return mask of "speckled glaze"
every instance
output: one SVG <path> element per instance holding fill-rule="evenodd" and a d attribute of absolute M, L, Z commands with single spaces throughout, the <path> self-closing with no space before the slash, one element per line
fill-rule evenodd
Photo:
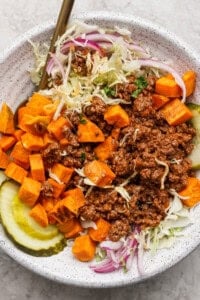
<path fill-rule="evenodd" d="M 145 274 L 140 277 L 137 271 L 136 264 L 134 264 L 131 270 L 127 273 L 119 271 L 109 274 L 97 274 L 90 270 L 87 263 L 80 263 L 73 258 L 70 248 L 65 248 L 65 250 L 57 255 L 43 258 L 31 256 L 17 249 L 4 233 L 2 227 L 0 227 L 0 247 L 9 255 L 14 259 L 27 268 L 41 275 L 53 280 L 67 284 L 79 286 L 104 288 L 131 284 L 142 281 L 155 275 L 171 267 L 186 256 L 195 249 L 200 242 L 200 205 L 193 210 L 194 219 L 194 223 L 185 230 L 185 236 L 177 240 L 172 248 L 158 251 L 154 254 L 147 252 L 144 257 L 144 264 Z M 90 23 L 97 23 L 103 27 L 117 25 L 121 27 L 125 27 L 132 31 L 134 40 L 149 48 L 154 55 L 161 59 L 170 60 L 174 65 L 178 71 L 183 71 L 189 68 L 196 70 L 197 74 L 200 74 L 200 57 L 189 49 L 187 45 L 165 30 L 159 27 L 132 16 L 101 12 L 89 14 L 84 14 L 72 17 L 84 20 Z M 42 26 L 37 27 L 25 34 L 14 43 L 12 47 L 4 52 L 0 57 L 0 103 L 5 100 L 14 110 L 34 89 L 29 77 L 28 71 L 34 63 L 32 50 L 30 44 L 26 41 L 30 39 L 35 42 L 39 42 L 48 41 L 51 35 L 54 24 L 47 23 Z M 200 80 L 198 77 L 197 82 L 198 82 L 195 94 L 191 100 L 196 102 L 200 96 Z"/>

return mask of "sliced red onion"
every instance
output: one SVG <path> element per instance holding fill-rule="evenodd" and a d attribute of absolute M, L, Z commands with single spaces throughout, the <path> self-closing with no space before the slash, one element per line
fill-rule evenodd
<path fill-rule="evenodd" d="M 102 273 L 106 273 L 114 271 L 124 267 L 128 270 L 131 268 L 134 256 L 137 255 L 137 260 L 138 272 L 143 275 L 142 260 L 142 249 L 143 245 L 140 245 L 134 235 L 139 233 L 139 229 L 135 227 L 134 231 L 124 242 L 120 241 L 117 242 L 107 241 L 100 243 L 99 247 L 104 250 L 106 250 L 106 252 L 107 256 L 105 260 L 100 263 L 96 265 L 92 265 L 90 268 L 96 272 Z"/>
<path fill-rule="evenodd" d="M 123 246 L 123 242 L 121 241 L 114 242 L 110 241 L 104 241 L 100 243 L 100 247 L 105 250 L 115 250 L 115 251 L 119 249 Z"/>
<path fill-rule="evenodd" d="M 52 53 L 50 55 L 54 60 L 54 62 L 58 67 L 61 73 L 62 77 L 63 81 L 65 77 L 65 73 L 64 68 L 60 61 L 57 57 L 56 54 Z"/>
<path fill-rule="evenodd" d="M 92 41 L 99 42 L 116 42 L 120 37 L 124 38 L 122 36 L 113 34 L 106 34 L 94 33 L 92 34 L 87 34 L 85 38 Z M 131 43 L 127 42 L 124 39 L 124 43 L 127 45 L 128 49 L 139 52 L 146 54 L 148 54 L 146 50 L 142 47 L 137 44 L 130 42 Z"/>
<path fill-rule="evenodd" d="M 105 259 L 103 262 L 99 263 L 97 264 L 99 265 L 91 265 L 90 268 L 97 273 L 109 273 L 114 271 L 117 270 L 113 263 L 111 259 Z"/>
<path fill-rule="evenodd" d="M 91 41 L 87 39 L 80 38 L 76 38 L 76 39 L 69 41 L 68 41 L 63 45 L 61 50 L 63 54 L 64 53 L 72 46 L 76 46 L 87 47 L 94 50 L 99 52 L 100 55 L 102 55 L 102 51 L 100 46 L 96 43 L 93 41 Z"/>
<path fill-rule="evenodd" d="M 156 60 L 150 59 L 138 59 L 137 62 L 139 63 L 140 67 L 144 66 L 145 67 L 151 67 L 163 70 L 167 72 L 172 74 L 176 82 L 180 87 L 182 90 L 182 102 L 185 102 L 186 98 L 186 88 L 183 80 L 176 70 L 170 66 L 166 64 Z"/>
<path fill-rule="evenodd" d="M 54 59 L 52 58 L 50 58 L 47 65 L 46 70 L 47 74 L 50 75 L 54 66 Z"/>

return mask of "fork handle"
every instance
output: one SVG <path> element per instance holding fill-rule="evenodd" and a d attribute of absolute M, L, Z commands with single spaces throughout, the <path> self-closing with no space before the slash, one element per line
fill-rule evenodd
<path fill-rule="evenodd" d="M 55 51 L 55 44 L 59 36 L 60 36 L 65 32 L 69 17 L 70 17 L 71 12 L 75 0 L 63 0 L 62 7 L 61 7 L 57 22 L 51 41 L 49 50 L 46 61 L 43 71 L 42 75 L 38 88 L 38 90 L 41 90 L 47 88 L 48 80 L 48 75 L 46 71 L 47 64 L 50 57 L 50 53 L 54 53 Z"/>

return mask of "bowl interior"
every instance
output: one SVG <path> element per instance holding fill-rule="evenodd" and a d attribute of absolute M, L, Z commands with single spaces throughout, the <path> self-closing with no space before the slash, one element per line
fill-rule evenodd
<path fill-rule="evenodd" d="M 155 254 L 149 253 L 145 253 L 144 260 L 144 265 L 145 273 L 142 277 L 138 274 L 136 264 L 132 268 L 127 274 L 120 270 L 111 274 L 96 274 L 91 271 L 87 263 L 80 263 L 73 258 L 70 248 L 65 248 L 65 250 L 57 255 L 43 258 L 30 256 L 16 248 L 4 233 L 2 227 L 0 227 L 0 246 L 11 256 L 21 264 L 39 274 L 49 278 L 63 283 L 91 287 L 105 287 L 118 286 L 137 282 L 148 278 L 165 270 L 176 263 L 188 254 L 199 244 L 200 238 L 200 206 L 194 209 L 194 223 L 185 230 L 185 236 L 177 240 L 173 247 L 169 249 L 160 250 Z M 200 59 L 186 46 L 174 36 L 161 28 L 144 21 L 131 16 L 125 16 L 117 14 L 99 12 L 95 14 L 83 14 L 74 17 L 92 23 L 96 23 L 102 26 L 113 27 L 113 24 L 122 27 L 128 28 L 132 33 L 134 40 L 149 48 L 153 56 L 157 57 L 166 61 L 170 61 L 178 71 L 182 72 L 187 69 L 193 69 L 200 75 Z M 53 28 L 53 24 L 47 24 L 38 27 L 26 34 L 1 56 L 0 80 L 0 102 L 5 101 L 14 109 L 33 92 L 34 87 L 30 80 L 29 71 L 34 63 L 32 48 L 27 38 L 34 42 L 48 42 L 51 36 Z M 196 92 L 191 100 L 198 101 L 200 90 L 200 81 L 198 77 Z"/>

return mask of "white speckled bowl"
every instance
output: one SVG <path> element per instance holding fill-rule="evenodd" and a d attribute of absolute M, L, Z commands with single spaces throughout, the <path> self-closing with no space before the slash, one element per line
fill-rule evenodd
<path fill-rule="evenodd" d="M 17 249 L 7 237 L 0 226 L 0 245 L 3 250 L 14 259 L 27 268 L 47 278 L 67 284 L 89 287 L 112 287 L 135 283 L 153 276 L 167 269 L 182 259 L 197 247 L 200 241 L 200 205 L 194 209 L 194 224 L 189 227 L 185 230 L 185 237 L 178 240 L 170 250 L 162 250 L 153 255 L 150 253 L 145 253 L 144 260 L 145 275 L 141 277 L 138 274 L 136 264 L 127 274 L 120 270 L 110 274 L 96 274 L 91 271 L 87 263 L 81 263 L 75 260 L 72 256 L 70 248 L 65 248 L 65 250 L 57 255 L 49 257 L 33 257 Z M 144 46 L 149 47 L 154 55 L 160 58 L 172 60 L 179 71 L 183 71 L 189 68 L 196 70 L 197 74 L 200 74 L 200 58 L 175 36 L 160 27 L 130 15 L 126 16 L 112 13 L 98 12 L 99 13 L 83 14 L 75 17 L 93 23 L 97 23 L 103 26 L 110 26 L 117 25 L 121 27 L 126 27 L 132 31 L 135 40 L 141 42 Z M 51 35 L 54 24 L 48 24 L 37 27 L 25 34 L 15 42 L 11 48 L 3 53 L 0 59 L 0 101 L 6 101 L 13 109 L 33 91 L 34 87 L 31 83 L 27 70 L 33 65 L 33 55 L 31 47 L 27 40 L 30 39 L 35 42 L 48 41 Z M 194 97 L 194 101 L 200 96 L 200 78 L 198 78 L 196 91 Z"/>

